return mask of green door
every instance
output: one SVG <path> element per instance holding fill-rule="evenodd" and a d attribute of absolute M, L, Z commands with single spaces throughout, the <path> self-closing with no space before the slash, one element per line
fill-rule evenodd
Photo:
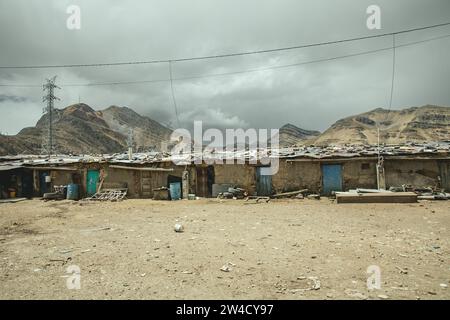
<path fill-rule="evenodd" d="M 90 196 L 94 195 L 97 191 L 97 185 L 99 178 L 99 171 L 97 170 L 88 170 L 87 175 L 87 195 Z"/>

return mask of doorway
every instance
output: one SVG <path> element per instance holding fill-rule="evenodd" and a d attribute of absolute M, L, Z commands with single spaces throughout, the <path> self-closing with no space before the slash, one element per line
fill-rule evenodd
<path fill-rule="evenodd" d="M 272 174 L 271 167 L 257 167 L 256 170 L 256 191 L 258 196 L 270 196 L 272 193 Z"/>
<path fill-rule="evenodd" d="M 342 191 L 342 164 L 323 164 L 322 167 L 322 195 L 331 195 L 332 191 Z"/>
<path fill-rule="evenodd" d="M 206 167 L 197 167 L 196 170 L 196 176 L 197 174 L 196 183 L 196 190 L 197 196 L 202 197 L 211 197 L 212 195 L 212 186 L 214 183 L 215 177 L 214 166 L 210 165 Z"/>
<path fill-rule="evenodd" d="M 87 196 L 91 196 L 95 194 L 97 191 L 97 184 L 99 180 L 99 170 L 93 170 L 91 169 L 87 171 L 87 177 L 86 190 Z"/>

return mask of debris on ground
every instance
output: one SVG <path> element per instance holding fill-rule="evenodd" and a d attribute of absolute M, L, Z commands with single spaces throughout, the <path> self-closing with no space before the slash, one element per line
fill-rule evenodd
<path fill-rule="evenodd" d="M 321 287 L 321 283 L 318 277 L 312 276 L 308 277 L 300 276 L 301 277 L 297 277 L 297 281 L 305 281 L 307 282 L 307 286 L 308 287 L 291 289 L 291 293 L 303 292 L 315 290 L 319 290 Z"/>
<path fill-rule="evenodd" d="M 235 265 L 234 263 L 228 262 L 220 268 L 221 271 L 226 272 L 230 272 Z"/>
<path fill-rule="evenodd" d="M 184 228 L 182 224 L 177 223 L 176 225 L 175 223 L 174 230 L 174 231 L 179 233 L 184 232 Z"/>
<path fill-rule="evenodd" d="M 272 195 L 271 198 L 288 198 L 297 197 L 301 195 L 303 199 L 304 195 L 308 192 L 308 189 L 302 189 L 300 190 L 288 192 L 285 192 Z"/>
<path fill-rule="evenodd" d="M 89 201 L 122 201 L 125 197 L 127 194 L 128 189 L 126 188 L 120 189 L 105 189 L 100 191 L 96 193 L 92 196 L 84 199 L 82 200 Z"/>
<path fill-rule="evenodd" d="M 248 196 L 248 194 L 246 190 L 241 188 L 235 187 L 229 187 L 227 191 L 225 192 L 220 192 L 217 197 L 219 199 L 243 199 Z"/>
<path fill-rule="evenodd" d="M 267 203 L 270 201 L 270 197 L 253 196 L 247 196 L 245 199 L 245 201 L 248 201 L 252 199 L 257 200 L 254 202 L 259 203 L 261 201 L 265 201 Z"/>
<path fill-rule="evenodd" d="M 153 189 L 153 200 L 168 200 L 170 199 L 169 190 L 167 187 L 163 186 L 162 187 Z"/>
<path fill-rule="evenodd" d="M 424 186 L 420 187 L 409 185 L 403 185 L 398 187 L 392 185 L 389 189 L 389 191 L 394 192 L 413 192 L 418 195 L 418 200 L 450 200 L 450 194 L 445 192 L 443 189 L 437 186 Z"/>

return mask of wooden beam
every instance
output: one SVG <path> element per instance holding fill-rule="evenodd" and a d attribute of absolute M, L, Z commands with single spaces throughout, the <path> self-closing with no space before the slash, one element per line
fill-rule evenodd
<path fill-rule="evenodd" d="M 81 169 L 69 167 L 37 167 L 27 166 L 23 168 L 38 170 L 43 170 L 47 171 L 52 170 L 72 171 L 78 171 Z"/>
<path fill-rule="evenodd" d="M 336 199 L 338 204 L 345 203 L 417 203 L 417 194 L 410 192 L 387 192 L 385 193 L 336 193 Z"/>
<path fill-rule="evenodd" d="M 121 169 L 126 170 L 148 171 L 163 172 L 171 172 L 175 170 L 172 168 L 167 168 L 169 169 L 163 168 L 145 167 L 133 167 L 114 165 L 110 165 L 109 168 Z"/>

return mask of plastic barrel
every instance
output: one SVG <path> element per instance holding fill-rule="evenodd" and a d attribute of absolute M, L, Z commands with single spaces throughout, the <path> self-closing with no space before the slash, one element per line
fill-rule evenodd
<path fill-rule="evenodd" d="M 180 200 L 181 198 L 181 184 L 180 182 L 176 182 L 174 183 L 170 183 L 170 195 L 172 200 Z"/>
<path fill-rule="evenodd" d="M 69 184 L 67 187 L 67 197 L 65 197 L 69 200 L 78 200 L 79 196 L 79 186 L 76 184 Z"/>

